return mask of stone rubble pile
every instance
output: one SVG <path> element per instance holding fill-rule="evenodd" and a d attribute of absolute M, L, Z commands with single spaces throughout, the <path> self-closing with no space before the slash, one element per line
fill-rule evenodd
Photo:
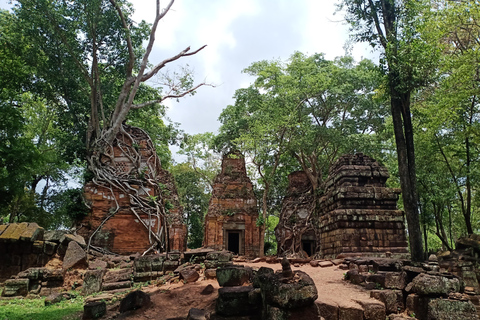
<path fill-rule="evenodd" d="M 441 267 L 436 256 L 432 255 L 428 262 L 416 264 L 408 260 L 381 258 L 345 258 L 350 268 L 344 277 L 355 284 L 363 286 L 370 291 L 371 297 L 379 300 L 384 303 L 386 315 L 391 319 L 396 319 L 405 315 L 414 318 L 422 320 L 445 319 L 469 320 L 478 318 L 475 303 L 478 307 L 478 297 L 473 289 L 467 291 L 464 280 L 458 276 Z"/>

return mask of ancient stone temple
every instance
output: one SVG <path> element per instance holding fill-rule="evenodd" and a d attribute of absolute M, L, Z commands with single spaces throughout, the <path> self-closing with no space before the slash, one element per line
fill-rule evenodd
<path fill-rule="evenodd" d="M 288 177 L 289 184 L 287 194 L 283 200 L 282 205 L 279 222 L 275 229 L 275 234 L 278 241 L 277 252 L 279 256 L 288 255 L 300 255 L 305 257 L 314 255 L 318 250 L 317 245 L 320 245 L 318 238 L 318 233 L 313 223 L 312 215 L 315 209 L 312 185 L 308 177 L 304 171 L 297 171 L 290 174 Z"/>
<path fill-rule="evenodd" d="M 85 198 L 92 211 L 77 225 L 78 233 L 85 237 L 88 242 L 91 236 L 91 245 L 104 248 L 115 253 L 124 254 L 143 252 L 151 247 L 159 239 L 163 239 L 163 248 L 154 248 L 163 251 L 179 250 L 184 251 L 186 247 L 187 231 L 183 219 L 183 209 L 180 204 L 173 176 L 161 167 L 160 162 L 149 136 L 143 130 L 123 124 L 123 129 L 117 136 L 116 142 L 113 146 L 113 156 L 106 160 L 112 169 L 123 183 L 117 188 L 114 183 L 110 186 L 101 185 L 91 181 L 85 185 Z M 147 212 L 138 209 L 138 201 L 152 201 L 162 198 L 165 213 L 161 215 L 151 211 Z M 142 184 L 138 180 L 151 179 L 150 188 Z M 139 163 L 140 170 L 135 168 L 134 162 Z"/>
<path fill-rule="evenodd" d="M 335 257 L 340 254 L 353 255 L 385 256 L 386 251 L 398 256 L 404 256 L 408 253 L 403 216 L 403 212 L 397 209 L 397 203 L 401 189 L 386 188 L 386 181 L 389 177 L 388 170 L 373 159 L 360 153 L 353 155 L 345 155 L 339 158 L 332 166 L 324 186 L 324 193 L 317 200 L 316 208 L 311 184 L 305 172 L 301 171 L 292 173 L 289 177 L 289 188 L 286 196 L 283 201 L 279 224 L 275 229 L 278 245 L 278 254 L 282 255 L 302 257 L 311 256 L 330 258 Z"/>
<path fill-rule="evenodd" d="M 246 174 L 245 160 L 242 154 L 238 152 L 231 152 L 223 156 L 221 173 L 215 178 L 212 195 L 209 204 L 208 212 L 205 218 L 204 241 L 202 246 L 219 250 L 226 249 L 240 255 L 254 257 L 259 255 L 260 241 L 260 228 L 256 226 L 258 215 L 257 202 L 253 190 L 253 186 L 251 181 Z"/>
<path fill-rule="evenodd" d="M 381 256 L 387 252 L 397 255 L 404 255 L 408 253 L 403 216 L 403 212 L 397 209 L 397 203 L 401 189 L 386 188 L 386 181 L 389 176 L 388 170 L 373 159 L 360 153 L 353 155 L 345 155 L 339 158 L 329 170 L 329 175 L 326 182 L 324 195 L 321 197 L 319 206 L 320 216 L 318 223 L 321 239 L 321 252 L 324 257 L 334 257 L 340 254 L 349 255 L 370 255 Z"/>

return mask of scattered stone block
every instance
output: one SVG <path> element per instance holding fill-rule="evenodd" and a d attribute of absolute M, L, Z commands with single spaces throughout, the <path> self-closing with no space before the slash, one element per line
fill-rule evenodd
<path fill-rule="evenodd" d="M 406 273 L 404 272 L 389 272 L 385 273 L 385 284 L 384 288 L 389 289 L 394 289 L 403 290 L 406 286 Z"/>
<path fill-rule="evenodd" d="M 180 279 L 182 279 L 187 283 L 192 283 L 198 280 L 199 279 L 199 275 L 198 272 L 193 269 L 185 269 L 180 271 Z"/>
<path fill-rule="evenodd" d="M 92 261 L 89 261 L 88 264 L 88 269 L 92 270 L 96 270 L 105 269 L 107 268 L 107 262 L 102 260 L 96 259 Z"/>
<path fill-rule="evenodd" d="M 339 320 L 360 320 L 364 318 L 363 309 L 359 306 L 355 307 L 351 306 L 349 307 L 343 306 L 339 306 Z"/>
<path fill-rule="evenodd" d="M 333 263 L 330 261 L 323 261 L 319 263 L 319 266 L 323 268 L 325 267 L 329 267 L 333 266 Z"/>
<path fill-rule="evenodd" d="M 364 317 L 365 320 L 385 320 L 386 316 L 386 312 L 384 304 L 378 301 L 370 301 L 356 300 L 356 302 L 360 304 L 363 309 L 363 313 Z"/>
<path fill-rule="evenodd" d="M 82 319 L 85 320 L 97 319 L 100 318 L 106 314 L 106 303 L 103 301 L 95 301 L 97 302 L 92 302 L 84 304 L 84 311 Z"/>
<path fill-rule="evenodd" d="M 254 306 L 250 305 L 249 300 L 249 292 L 253 291 L 253 286 L 231 286 L 218 289 L 218 298 L 216 304 L 216 312 L 221 315 L 226 316 L 244 316 L 252 313 L 257 310 L 261 306 Z"/>
<path fill-rule="evenodd" d="M 398 290 L 373 290 L 370 292 L 370 296 L 384 303 L 385 307 L 386 314 L 395 314 L 403 312 L 405 308 L 403 301 L 403 295 L 402 291 Z"/>
<path fill-rule="evenodd" d="M 251 281 L 253 276 L 253 272 L 252 268 L 248 267 L 239 266 L 233 265 L 235 266 L 230 266 L 222 268 L 217 269 L 216 274 L 217 280 L 220 286 L 240 286 Z"/>
<path fill-rule="evenodd" d="M 61 302 L 64 298 L 62 294 L 58 292 L 51 294 L 45 298 L 44 305 L 47 306 L 55 304 Z"/>
<path fill-rule="evenodd" d="M 208 295 L 212 294 L 215 290 L 213 286 L 210 284 L 208 285 L 202 290 L 200 294 L 203 295 Z"/>
<path fill-rule="evenodd" d="M 27 278 L 28 279 L 10 279 L 5 281 L 4 285 L 4 289 L 2 293 L 2 296 L 6 297 L 21 296 L 26 296 L 28 293 L 29 281 L 31 281 Z"/>
<path fill-rule="evenodd" d="M 216 277 L 216 269 L 205 269 L 204 274 L 206 279 L 215 279 Z"/>
<path fill-rule="evenodd" d="M 68 245 L 63 261 L 62 267 L 64 272 L 71 268 L 86 268 L 87 266 L 86 254 L 82 247 L 75 241 L 71 241 Z"/>
<path fill-rule="evenodd" d="M 129 288 L 132 286 L 132 282 L 130 281 L 120 281 L 122 282 L 117 282 L 103 283 L 102 286 L 102 291 L 108 291 L 122 289 Z"/>
<path fill-rule="evenodd" d="M 319 265 L 319 261 L 315 260 L 312 260 L 308 263 L 313 267 L 318 267 Z"/>
<path fill-rule="evenodd" d="M 84 276 L 83 287 L 83 294 L 88 295 L 92 294 L 93 293 L 102 291 L 102 281 L 105 271 L 103 270 L 87 270 Z"/>
<path fill-rule="evenodd" d="M 328 301 L 317 300 L 316 299 L 315 304 L 316 305 L 320 315 L 326 320 L 339 320 L 339 306 L 335 303 Z"/>
<path fill-rule="evenodd" d="M 460 288 L 460 283 L 457 278 L 453 278 L 449 279 L 448 277 L 425 274 L 420 274 L 414 278 L 407 288 L 412 292 L 422 295 L 441 295 L 446 296 L 452 292 L 459 292 Z"/>
<path fill-rule="evenodd" d="M 276 274 L 265 273 L 259 276 L 260 287 L 263 295 L 264 303 L 283 309 L 289 309 L 298 308 L 311 305 L 317 299 L 318 295 L 316 287 L 312 279 L 305 273 L 301 271 L 296 271 L 292 281 L 282 282 L 280 277 Z"/>
<path fill-rule="evenodd" d="M 191 309 L 190 309 L 186 320 L 208 320 L 208 317 L 206 311 L 201 309 L 193 308 Z"/>

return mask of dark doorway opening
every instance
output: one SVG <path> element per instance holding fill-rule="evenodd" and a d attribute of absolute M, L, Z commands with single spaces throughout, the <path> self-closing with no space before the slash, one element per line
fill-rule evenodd
<path fill-rule="evenodd" d="M 314 251 L 314 241 L 310 240 L 302 240 L 302 249 L 309 257 L 313 255 Z"/>
<path fill-rule="evenodd" d="M 227 231 L 228 236 L 227 249 L 227 250 L 231 251 L 235 254 L 239 254 L 240 252 L 240 231 Z"/>

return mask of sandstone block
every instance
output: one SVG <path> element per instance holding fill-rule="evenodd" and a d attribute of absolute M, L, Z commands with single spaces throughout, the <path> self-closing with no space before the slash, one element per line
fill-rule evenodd
<path fill-rule="evenodd" d="M 120 289 L 129 288 L 132 286 L 132 282 L 130 281 L 120 281 L 122 282 L 117 282 L 103 283 L 102 286 L 102 291 L 107 291 Z"/>
<path fill-rule="evenodd" d="M 356 302 L 360 304 L 361 305 L 363 309 L 364 319 L 367 320 L 383 320 L 386 318 L 386 314 L 385 305 L 382 303 L 378 301 L 369 301 L 357 300 Z"/>
<path fill-rule="evenodd" d="M 105 271 L 103 270 L 87 270 L 84 276 L 83 287 L 83 292 L 85 295 L 89 295 L 93 293 L 102 291 L 102 281 Z"/>
<path fill-rule="evenodd" d="M 86 254 L 82 247 L 76 242 L 72 240 L 68 245 L 63 261 L 62 269 L 65 271 L 71 268 L 87 268 Z"/>
<path fill-rule="evenodd" d="M 205 269 L 204 274 L 206 279 L 215 279 L 216 277 L 216 269 Z"/>
<path fill-rule="evenodd" d="M 398 290 L 373 290 L 370 292 L 370 296 L 384 303 L 386 311 L 386 314 L 394 314 L 403 312 L 405 308 L 403 301 L 403 296 L 402 291 Z"/>
<path fill-rule="evenodd" d="M 199 276 L 198 272 L 193 269 L 185 269 L 180 271 L 180 279 L 182 279 L 187 283 L 192 283 L 198 280 Z"/>
<path fill-rule="evenodd" d="M 319 311 L 320 316 L 324 318 L 326 320 L 339 320 L 339 306 L 336 304 L 332 302 L 328 301 L 322 301 L 316 300 L 315 303 L 316 306 Z"/>
<path fill-rule="evenodd" d="M 252 268 L 248 267 L 239 266 L 233 265 L 235 266 L 230 266 L 222 268 L 217 269 L 216 274 L 217 280 L 220 286 L 240 286 L 251 281 L 253 276 L 253 272 Z"/>
<path fill-rule="evenodd" d="M 97 301 L 95 302 L 91 302 L 84 305 L 84 311 L 82 319 L 85 320 L 97 319 L 100 318 L 106 314 L 106 303 L 103 301 Z"/>
<path fill-rule="evenodd" d="M 28 289 L 30 280 L 28 279 L 10 279 L 5 281 L 4 285 L 4 289 L 2 293 L 2 296 L 6 297 L 19 296 L 26 296 L 28 293 Z"/>
<path fill-rule="evenodd" d="M 404 272 L 387 272 L 385 275 L 385 288 L 388 289 L 396 289 L 403 290 L 406 286 L 406 273 Z"/>

